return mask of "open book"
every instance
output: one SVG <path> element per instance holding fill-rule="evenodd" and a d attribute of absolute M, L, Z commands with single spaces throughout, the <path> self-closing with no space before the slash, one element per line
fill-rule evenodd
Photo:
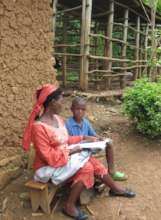
<path fill-rule="evenodd" d="M 109 138 L 108 138 L 103 141 L 94 142 L 82 143 L 73 144 L 68 146 L 69 149 L 73 149 L 74 147 L 79 145 L 82 149 L 95 149 L 104 150 L 106 148 L 106 144 L 108 144 L 112 143 L 112 140 Z"/>

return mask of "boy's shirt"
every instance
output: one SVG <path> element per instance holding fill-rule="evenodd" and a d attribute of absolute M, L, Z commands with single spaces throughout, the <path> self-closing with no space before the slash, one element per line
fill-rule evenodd
<path fill-rule="evenodd" d="M 70 136 L 96 136 L 96 133 L 89 121 L 85 118 L 83 118 L 83 120 L 81 124 L 81 125 L 76 122 L 73 117 L 70 117 L 66 122 L 66 127 Z"/>

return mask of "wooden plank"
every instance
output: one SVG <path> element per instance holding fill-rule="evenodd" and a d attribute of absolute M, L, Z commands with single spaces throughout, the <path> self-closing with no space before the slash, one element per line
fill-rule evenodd
<path fill-rule="evenodd" d="M 40 190 L 32 190 L 34 189 L 30 190 L 30 195 L 32 210 L 34 212 L 36 212 L 40 205 L 40 198 L 41 200 L 40 195 Z"/>
<path fill-rule="evenodd" d="M 79 44 L 58 44 L 54 46 L 55 48 L 58 47 L 77 47 L 81 45 Z"/>
<path fill-rule="evenodd" d="M 128 28 L 132 30 L 137 33 L 141 34 L 145 36 L 146 34 L 145 33 L 141 31 L 136 29 L 129 25 Z"/>
<path fill-rule="evenodd" d="M 103 12 L 95 14 L 92 15 L 92 18 L 96 18 L 104 16 L 110 14 L 110 11 L 106 11 L 104 12 Z"/>
<path fill-rule="evenodd" d="M 118 74 L 104 74 L 103 77 L 114 77 L 127 76 L 130 74 L 126 73 L 120 73 Z"/>
<path fill-rule="evenodd" d="M 50 214 L 51 210 L 50 206 L 49 197 L 48 187 L 46 188 L 42 191 L 41 192 L 40 202 L 40 206 L 42 209 L 46 214 Z"/>
<path fill-rule="evenodd" d="M 51 203 L 51 202 L 59 187 L 59 186 L 52 185 L 51 191 L 49 191 L 49 203 Z"/>
<path fill-rule="evenodd" d="M 112 38 L 111 36 L 111 38 L 102 34 L 96 34 L 90 33 L 90 36 L 95 37 L 100 37 L 109 41 L 112 41 L 124 44 L 126 44 L 126 41 L 120 40 L 121 39 Z"/>
<path fill-rule="evenodd" d="M 100 56 L 89 55 L 89 58 L 93 59 L 108 60 L 115 62 L 126 62 L 137 63 L 141 62 L 139 63 L 143 62 L 147 62 L 147 59 L 146 61 L 144 60 L 134 60 L 126 59 L 112 58 L 108 57 Z"/>
<path fill-rule="evenodd" d="M 82 5 L 81 5 L 71 8 L 63 10 L 61 10 L 57 13 L 66 13 L 77 10 L 82 8 Z"/>
<path fill-rule="evenodd" d="M 83 56 L 83 54 L 79 54 L 69 53 L 61 53 L 57 52 L 53 54 L 55 55 L 62 56 L 66 55 L 67 56 L 72 56 L 79 57 Z"/>
<path fill-rule="evenodd" d="M 33 180 L 29 180 L 26 184 L 25 182 L 25 186 L 31 188 L 40 190 L 44 190 L 47 186 L 47 183 L 43 183 L 37 182 Z"/>

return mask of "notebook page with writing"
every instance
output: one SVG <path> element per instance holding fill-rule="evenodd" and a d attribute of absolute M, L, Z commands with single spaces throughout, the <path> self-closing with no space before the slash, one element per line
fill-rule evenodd
<path fill-rule="evenodd" d="M 72 149 L 76 146 L 79 146 L 83 149 L 95 149 L 104 150 L 106 146 L 106 144 L 108 144 L 112 143 L 112 140 L 109 138 L 108 138 L 103 141 L 93 142 L 83 143 L 73 144 L 68 146 L 68 149 Z"/>

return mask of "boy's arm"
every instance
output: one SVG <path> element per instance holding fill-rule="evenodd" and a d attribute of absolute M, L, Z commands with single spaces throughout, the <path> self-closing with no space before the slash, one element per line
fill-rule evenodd
<path fill-rule="evenodd" d="M 88 129 L 88 136 L 97 136 L 97 135 L 94 129 L 89 121 L 87 119 Z"/>

